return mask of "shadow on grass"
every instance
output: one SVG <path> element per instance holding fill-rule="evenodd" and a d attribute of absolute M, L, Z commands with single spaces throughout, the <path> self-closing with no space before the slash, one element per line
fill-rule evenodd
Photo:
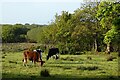
<path fill-rule="evenodd" d="M 31 76 L 20 74 L 16 74 L 6 73 L 1 74 L 3 75 L 2 78 L 2 80 L 120 80 L 120 77 L 114 76 L 101 76 L 97 78 L 91 78 L 82 76 L 84 77 L 78 77 L 66 75 L 59 75 L 55 74 L 57 75 L 52 75 L 49 77 L 44 77 L 32 75 Z"/>
<path fill-rule="evenodd" d="M 72 62 L 48 62 L 48 64 L 83 64 L 83 62 L 76 62 L 70 61 Z"/>

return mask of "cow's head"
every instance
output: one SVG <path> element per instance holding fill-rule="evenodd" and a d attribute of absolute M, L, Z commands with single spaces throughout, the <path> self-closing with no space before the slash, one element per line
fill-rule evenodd
<path fill-rule="evenodd" d="M 47 61 L 49 58 L 49 56 L 47 56 Z"/>
<path fill-rule="evenodd" d="M 60 56 L 56 55 L 56 59 L 59 59 L 59 57 Z"/>
<path fill-rule="evenodd" d="M 46 62 L 45 61 L 41 61 L 41 66 L 44 66 L 42 65 Z"/>

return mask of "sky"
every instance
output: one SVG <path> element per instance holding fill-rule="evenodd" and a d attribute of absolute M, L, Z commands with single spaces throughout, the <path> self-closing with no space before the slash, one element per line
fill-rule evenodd
<path fill-rule="evenodd" d="M 75 0 L 77 1 L 73 0 L 0 0 L 0 24 L 14 24 L 19 23 L 26 24 L 24 23 L 35 24 L 48 24 L 56 18 L 54 17 L 56 13 L 61 14 L 62 11 L 68 11 L 69 13 L 73 13 L 77 8 L 81 8 L 80 7 L 82 0 Z"/>

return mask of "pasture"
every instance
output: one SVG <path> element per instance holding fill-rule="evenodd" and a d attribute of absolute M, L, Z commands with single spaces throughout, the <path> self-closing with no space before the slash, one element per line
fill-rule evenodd
<path fill-rule="evenodd" d="M 118 60 L 117 53 L 114 52 L 111 54 L 114 58 L 112 61 L 107 61 L 107 59 L 110 55 L 107 55 L 102 52 L 101 52 L 98 54 L 93 54 L 89 52 L 86 52 L 86 54 L 78 55 L 60 55 L 60 59 L 56 60 L 52 58 L 51 58 L 47 61 L 46 62 L 46 57 L 47 53 L 46 50 L 43 54 L 43 57 L 42 57 L 45 62 L 45 64 L 41 67 L 40 68 L 39 63 L 35 64 L 37 65 L 31 64 L 30 60 L 28 63 L 28 66 L 23 66 L 22 60 L 23 58 L 23 49 L 19 49 L 24 47 L 22 47 L 23 44 L 18 46 L 17 43 L 15 46 L 14 44 L 11 46 L 7 44 L 7 46 L 3 44 L 2 48 L 4 48 L 4 50 L 2 53 L 2 78 L 6 80 L 6 78 L 12 79 L 22 79 L 20 78 L 27 80 L 25 79 L 37 80 L 35 79 L 42 80 L 57 80 L 55 79 L 64 80 L 74 80 L 72 79 L 79 80 L 91 80 L 95 79 L 96 80 L 100 79 L 111 80 L 118 79 L 118 68 L 119 68 L 118 64 Z M 45 77 L 40 75 L 40 74 L 42 70 L 48 70 L 50 75 L 51 76 Z M 17 49 L 16 50 L 16 51 L 13 50 Z M 7 50 L 8 48 L 8 52 Z"/>
<path fill-rule="evenodd" d="M 22 52 L 11 52 L 7 53 L 3 53 L 2 56 L 2 78 L 30 78 L 34 79 L 39 78 L 50 79 L 52 80 L 58 78 L 69 79 L 74 78 L 78 79 L 80 78 L 84 79 L 94 78 L 104 78 L 113 79 L 117 78 L 118 74 L 118 63 L 117 58 L 112 61 L 108 61 L 106 60 L 107 54 L 106 56 L 102 55 L 60 55 L 60 59 L 58 60 L 54 60 L 52 57 L 51 59 L 47 61 L 46 60 L 46 56 L 44 53 L 43 58 L 44 61 L 45 59 L 46 63 L 42 66 L 44 67 L 39 67 L 39 63 L 38 63 L 35 65 L 28 63 L 28 67 L 27 65 L 26 67 L 22 65 L 22 59 L 23 55 Z M 44 69 L 47 69 L 49 71 L 50 75 L 50 77 L 43 77 L 40 75 L 40 71 Z M 91 60 L 87 58 L 88 56 L 92 58 Z"/>

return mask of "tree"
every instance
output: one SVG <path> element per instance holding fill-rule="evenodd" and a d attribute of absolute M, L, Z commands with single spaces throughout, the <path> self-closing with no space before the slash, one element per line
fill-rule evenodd
<path fill-rule="evenodd" d="M 14 25 L 2 25 L 2 41 L 5 42 L 10 42 L 8 43 L 17 42 L 25 42 L 26 40 L 26 34 L 28 30 L 28 29 L 21 24 L 16 24 Z"/>
<path fill-rule="evenodd" d="M 97 52 L 100 46 L 99 47 L 99 43 L 102 43 L 102 39 L 101 41 L 102 35 L 100 34 L 104 33 L 102 31 L 101 25 L 100 27 L 99 22 L 95 16 L 97 12 L 98 9 L 97 6 L 99 3 L 87 3 L 83 5 L 82 8 L 76 10 L 74 14 L 74 20 L 73 20 L 75 24 L 75 26 L 76 26 L 74 30 L 75 30 L 74 33 L 74 35 L 77 31 L 76 30 L 78 29 L 79 30 L 79 33 L 77 33 L 79 38 L 80 39 L 81 36 L 81 40 L 78 41 L 81 43 L 84 43 L 84 46 L 81 46 L 87 48 L 84 50 L 91 50 L 93 44 L 94 51 Z M 80 30 L 80 29 L 80 28 L 84 28 L 82 29 Z M 83 33 L 82 34 L 82 35 L 79 34 Z M 76 29 L 76 27 L 78 28 Z M 89 48 L 88 46 L 89 44 Z"/>
<path fill-rule="evenodd" d="M 109 27 L 108 33 L 107 31 L 104 38 L 104 41 L 107 45 L 107 50 L 106 48 L 108 54 L 109 52 L 110 54 L 110 44 L 116 41 L 118 44 L 120 40 L 119 38 L 120 36 L 119 37 L 120 33 L 119 30 L 120 30 L 119 26 L 120 24 L 120 2 L 113 2 L 115 3 L 111 2 L 106 2 L 104 1 L 100 3 L 98 13 L 97 11 L 97 16 L 100 21 L 100 22 L 103 27 L 104 28 L 108 28 Z M 108 25 L 109 22 L 110 25 Z M 119 43 L 118 46 L 119 48 Z"/>
<path fill-rule="evenodd" d="M 72 14 L 68 13 L 70 12 L 63 11 L 61 15 L 57 15 L 56 13 L 55 17 L 55 21 L 50 24 L 46 29 L 43 29 L 44 31 L 45 38 L 47 35 L 47 41 L 48 39 L 49 43 L 56 45 L 57 44 L 62 50 L 69 51 L 71 53 L 79 52 L 85 50 L 91 50 L 92 45 L 95 44 L 96 44 L 97 47 L 95 49 L 97 52 L 98 44 L 99 42 L 100 44 L 102 40 L 101 39 L 101 28 L 98 21 L 95 16 L 97 9 L 96 2 L 94 5 L 94 3 L 92 4 L 88 4 L 86 5 L 82 8 L 78 9 Z"/>

